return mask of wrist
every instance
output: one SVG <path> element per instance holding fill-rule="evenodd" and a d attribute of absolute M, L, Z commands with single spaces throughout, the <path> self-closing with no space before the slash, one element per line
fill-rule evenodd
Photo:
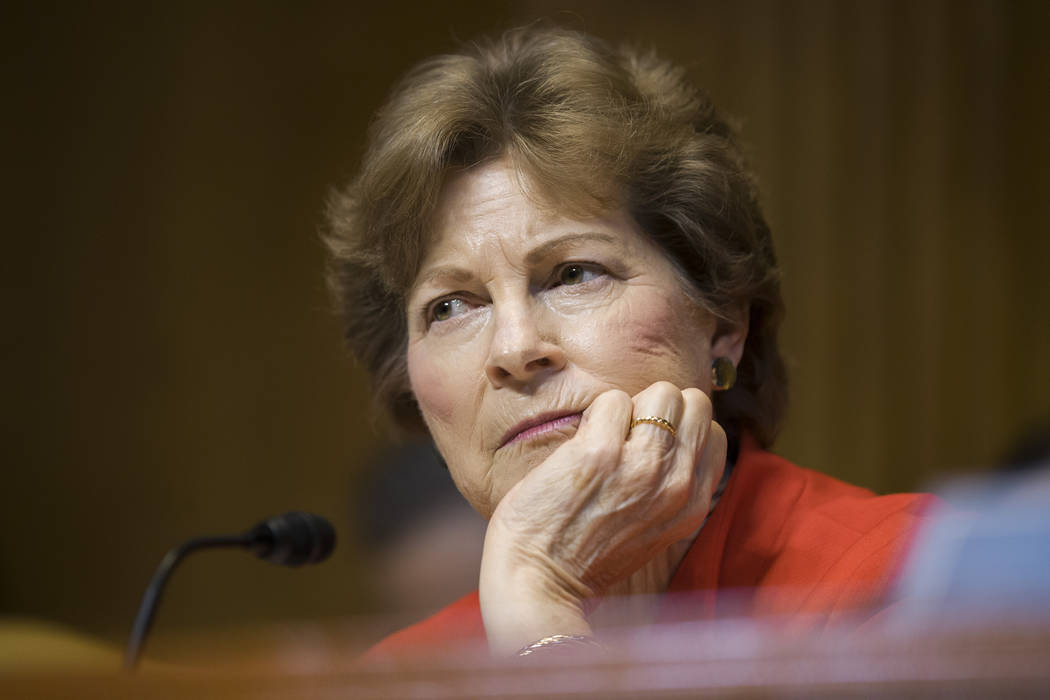
<path fill-rule="evenodd" d="M 547 654 L 556 653 L 563 659 L 569 654 L 576 659 L 592 657 L 596 655 L 604 655 L 609 650 L 594 637 L 583 635 L 565 635 L 559 634 L 542 638 L 518 651 L 516 656 L 521 657 L 538 655 L 542 656 Z"/>
<path fill-rule="evenodd" d="M 479 591 L 482 615 L 491 652 L 495 655 L 510 656 L 538 640 L 554 635 L 587 636 L 591 634 L 584 607 L 591 594 L 581 586 L 573 585 L 568 577 L 550 562 L 523 553 L 510 546 L 505 546 L 490 526 L 482 561 Z"/>

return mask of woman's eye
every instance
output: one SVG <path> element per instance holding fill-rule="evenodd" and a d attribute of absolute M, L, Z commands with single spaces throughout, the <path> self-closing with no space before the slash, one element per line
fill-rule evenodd
<path fill-rule="evenodd" d="M 469 305 L 463 300 L 458 298 L 449 298 L 438 301 L 431 306 L 430 319 L 433 321 L 444 321 L 464 313 L 470 309 Z"/>
<path fill-rule="evenodd" d="M 603 274 L 603 271 L 595 266 L 577 263 L 570 263 L 561 267 L 557 275 L 557 283 L 563 285 L 577 285 L 595 279 Z"/>

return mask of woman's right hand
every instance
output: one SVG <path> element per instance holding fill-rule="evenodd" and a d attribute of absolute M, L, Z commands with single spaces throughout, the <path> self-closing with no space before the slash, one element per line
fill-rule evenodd
<path fill-rule="evenodd" d="M 723 471 L 726 452 L 726 434 L 712 419 L 711 400 L 697 388 L 681 389 L 667 382 L 657 382 L 633 397 L 618 389 L 602 393 L 585 411 L 577 432 L 509 491 L 492 515 L 486 536 L 480 582 L 481 607 L 491 651 L 505 655 L 550 634 L 589 634 L 585 606 L 678 542 L 691 537 L 702 524 Z M 676 436 L 661 427 L 643 423 L 630 428 L 631 420 L 646 416 L 664 417 L 677 428 Z"/>

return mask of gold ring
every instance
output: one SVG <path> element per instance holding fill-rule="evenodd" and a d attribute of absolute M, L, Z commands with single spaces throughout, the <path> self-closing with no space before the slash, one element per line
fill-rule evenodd
<path fill-rule="evenodd" d="M 668 432 L 673 436 L 676 436 L 676 428 L 671 422 L 664 418 L 656 416 L 646 416 L 632 420 L 630 427 L 631 429 L 640 424 L 650 424 Z"/>

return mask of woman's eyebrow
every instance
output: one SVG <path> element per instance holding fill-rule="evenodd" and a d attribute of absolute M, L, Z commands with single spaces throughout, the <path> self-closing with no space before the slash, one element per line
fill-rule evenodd
<path fill-rule="evenodd" d="M 543 242 L 528 252 L 525 257 L 525 262 L 530 265 L 538 264 L 560 248 L 579 241 L 594 240 L 610 243 L 616 243 L 618 239 L 610 234 L 599 232 L 578 232 L 568 234 Z M 437 280 L 443 283 L 465 284 L 473 279 L 472 273 L 464 268 L 453 265 L 445 265 L 431 268 L 422 273 L 412 286 L 413 290 L 418 289 Z"/>
<path fill-rule="evenodd" d="M 455 283 L 465 283 L 470 281 L 473 276 L 469 271 L 463 268 L 452 265 L 446 265 L 432 268 L 421 274 L 417 280 L 412 286 L 413 290 L 419 288 L 436 280 L 440 280 Z"/>
<path fill-rule="evenodd" d="M 545 242 L 534 248 L 526 255 L 525 260 L 528 264 L 532 265 L 540 262 L 558 249 L 569 244 L 584 240 L 595 240 L 610 243 L 616 243 L 618 238 L 607 233 L 597 232 L 580 232 L 576 233 L 570 233 Z"/>

